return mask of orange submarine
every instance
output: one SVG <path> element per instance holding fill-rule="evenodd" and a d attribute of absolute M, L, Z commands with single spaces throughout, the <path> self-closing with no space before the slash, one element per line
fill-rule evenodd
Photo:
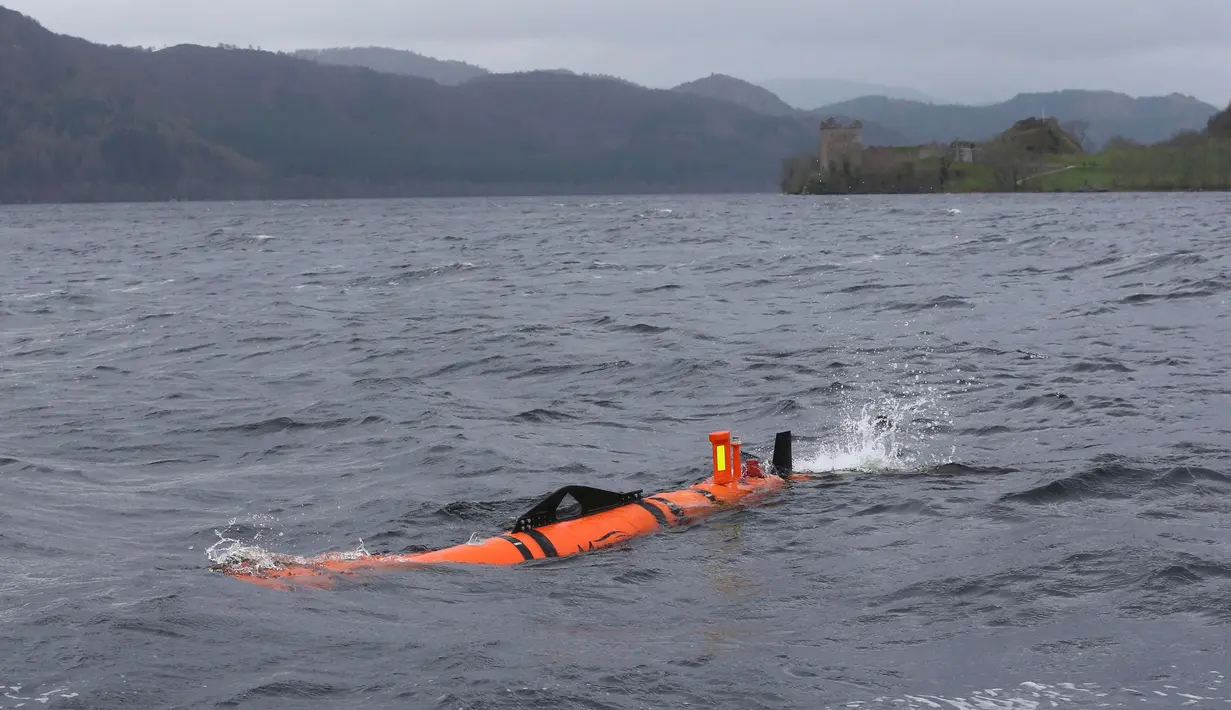
<path fill-rule="evenodd" d="M 776 434 L 771 464 L 763 471 L 757 457 L 741 453 L 741 441 L 726 430 L 709 434 L 712 451 L 712 476 L 687 488 L 645 496 L 639 491 L 621 493 L 583 486 L 567 486 L 552 493 L 516 520 L 510 532 L 433 551 L 404 554 L 379 554 L 327 553 L 314 557 L 273 556 L 262 564 L 247 560 L 214 565 L 213 569 L 229 576 L 269 588 L 288 590 L 298 585 L 329 589 L 344 578 L 370 572 L 411 569 L 425 565 L 447 563 L 497 565 L 511 565 L 533 560 L 567 557 L 611 547 L 636 537 L 651 534 L 667 528 L 687 525 L 729 508 L 762 502 L 795 480 L 806 480 L 810 476 L 792 471 L 792 435 L 789 431 Z M 564 516 L 558 508 L 570 496 L 580 509 Z"/>

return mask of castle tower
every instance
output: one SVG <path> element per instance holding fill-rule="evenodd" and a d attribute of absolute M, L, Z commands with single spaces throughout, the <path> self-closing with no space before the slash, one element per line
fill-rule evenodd
<path fill-rule="evenodd" d="M 856 120 L 849 126 L 842 126 L 832 117 L 825 120 L 820 127 L 820 167 L 822 174 L 842 174 L 846 165 L 849 170 L 852 174 L 862 169 L 863 148 L 862 143 L 862 121 Z"/>

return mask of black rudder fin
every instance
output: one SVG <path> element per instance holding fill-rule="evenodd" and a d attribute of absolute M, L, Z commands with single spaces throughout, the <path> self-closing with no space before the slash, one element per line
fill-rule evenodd
<path fill-rule="evenodd" d="M 785 475 L 793 472 L 792 439 L 792 433 L 788 431 L 777 433 L 775 440 L 772 463 L 774 473 L 780 475 Z"/>

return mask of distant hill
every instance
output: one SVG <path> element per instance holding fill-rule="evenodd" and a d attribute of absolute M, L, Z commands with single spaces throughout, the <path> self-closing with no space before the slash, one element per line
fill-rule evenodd
<path fill-rule="evenodd" d="M 810 123 L 819 131 L 819 120 L 810 112 L 803 111 L 788 105 L 771 92 L 753 83 L 723 74 L 715 74 L 676 86 L 671 91 L 702 97 L 737 105 L 767 116 L 791 117 Z M 865 121 L 863 127 L 863 139 L 865 143 L 887 146 L 908 145 L 910 140 L 901 133 L 891 130 L 873 121 Z M 839 114 L 836 119 L 848 123 L 855 119 Z"/>
<path fill-rule="evenodd" d="M 1194 98 L 1177 94 L 1157 97 L 1134 98 L 1121 93 L 1105 91 L 1065 90 L 1047 93 L 1020 94 L 1008 101 L 984 106 L 940 105 L 882 97 L 866 97 L 827 106 L 814 112 L 815 116 L 844 115 L 875 122 L 906 135 L 914 144 L 932 141 L 948 142 L 956 139 L 987 140 L 1022 118 L 1043 115 L 1055 117 L 1065 124 L 1074 121 L 1085 122 L 1085 146 L 1094 150 L 1116 135 L 1146 144 L 1167 139 L 1178 132 L 1203 129 L 1217 108 Z"/>
<path fill-rule="evenodd" d="M 456 60 L 439 60 L 410 51 L 378 47 L 344 47 L 342 48 L 312 49 L 299 50 L 293 53 L 294 57 L 336 65 L 365 67 L 381 72 L 426 78 L 444 85 L 455 85 L 489 73 L 486 69 Z"/>
<path fill-rule="evenodd" d="M 915 89 L 832 78 L 780 78 L 756 82 L 756 84 L 772 92 L 782 100 L 794 107 L 804 110 L 811 110 L 821 107 L 866 96 L 883 96 L 889 98 L 906 99 L 935 104 L 939 100 Z"/>
<path fill-rule="evenodd" d="M 816 150 L 818 124 L 812 116 L 766 116 L 736 104 L 675 91 L 647 89 L 622 81 L 551 72 L 478 76 L 453 87 L 430 80 L 314 61 L 262 51 L 181 45 L 158 51 L 106 46 L 51 33 L 26 16 L 0 7 L 0 201 L 56 201 L 350 197 L 441 195 L 775 190 L 782 157 Z"/>
<path fill-rule="evenodd" d="M 999 134 L 991 143 L 1002 145 L 1014 153 L 1035 158 L 1043 156 L 1083 154 L 1083 148 L 1075 137 L 1064 130 L 1057 119 L 1028 118 L 1016 122 L 1008 129 Z"/>
<path fill-rule="evenodd" d="M 709 76 L 673 87 L 674 91 L 728 101 L 744 106 L 764 115 L 789 116 L 798 114 L 798 110 L 785 102 L 769 90 L 746 81 L 722 74 L 713 74 Z"/>

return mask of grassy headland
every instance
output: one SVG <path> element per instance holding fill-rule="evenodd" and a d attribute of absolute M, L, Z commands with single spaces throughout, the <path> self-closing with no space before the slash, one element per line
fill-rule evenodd
<path fill-rule="evenodd" d="M 953 146 L 921 146 L 915 149 L 864 148 L 859 159 L 822 170 L 817 158 L 810 156 L 785 160 L 780 187 L 788 194 L 844 194 L 861 193 L 1159 191 L 1231 190 L 1231 119 L 1227 109 L 1210 120 L 1208 130 L 1180 133 L 1169 140 L 1149 145 L 1113 138 L 1100 152 L 1088 153 L 1054 120 L 1025 119 L 992 140 L 974 145 L 973 153 L 962 154 Z"/>
<path fill-rule="evenodd" d="M 1054 160 L 1058 170 L 1027 181 L 1022 188 L 1034 191 L 1080 191 L 1084 190 L 1139 191 L 1231 190 L 1231 138 L 1206 138 L 1198 142 L 1187 144 L 1168 144 L 1112 148 L 1095 154 L 1076 156 L 1057 156 Z"/>

